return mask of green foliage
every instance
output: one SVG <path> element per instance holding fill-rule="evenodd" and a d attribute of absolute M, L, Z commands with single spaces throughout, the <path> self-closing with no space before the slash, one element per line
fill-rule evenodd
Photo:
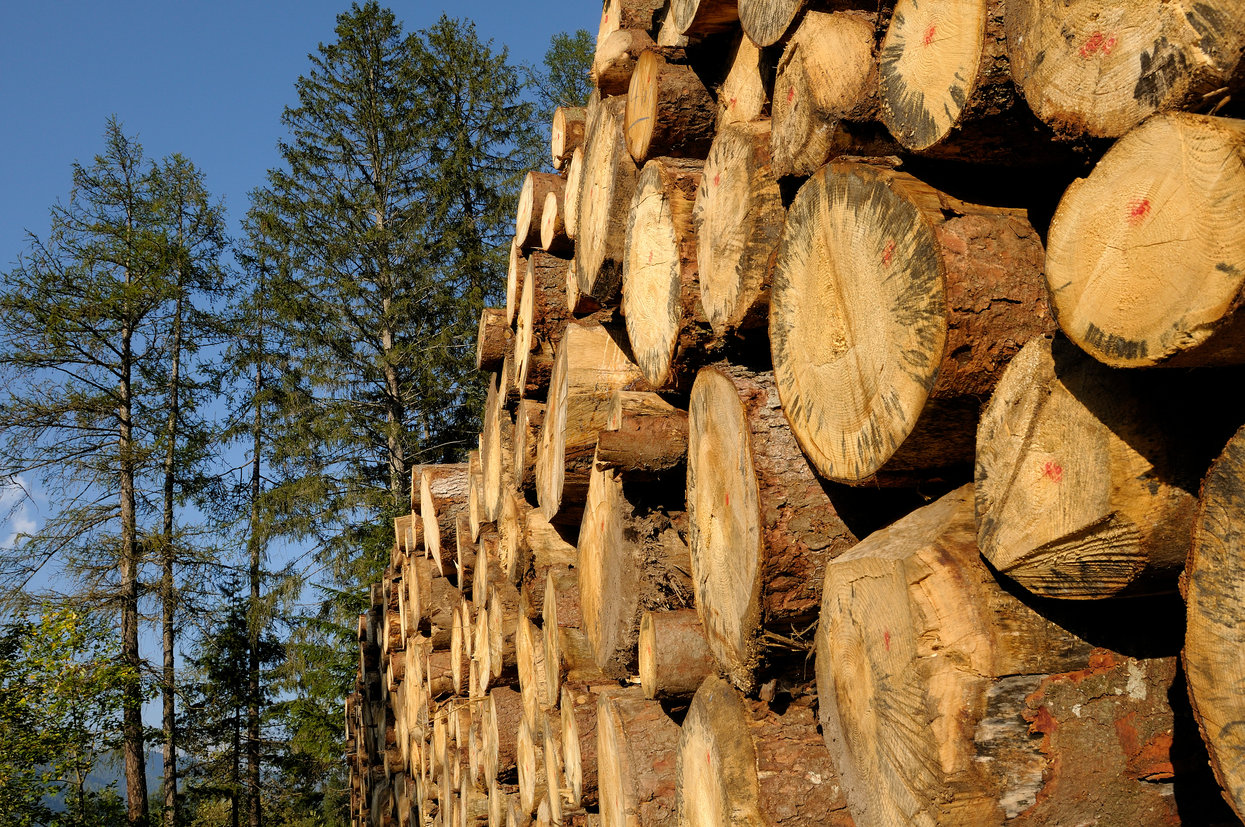
<path fill-rule="evenodd" d="M 86 776 L 117 748 L 123 692 L 139 678 L 111 654 L 115 646 L 111 631 L 94 617 L 75 610 L 46 607 L 37 619 L 12 622 L 0 628 L 0 824 L 90 827 L 124 823 L 124 811 L 115 790 L 88 788 Z M 53 813 L 47 805 L 50 796 L 59 796 L 64 805 L 63 813 Z"/>
<path fill-rule="evenodd" d="M 555 109 L 562 106 L 572 107 L 585 106 L 594 88 L 591 77 L 591 68 L 595 50 L 594 38 L 583 28 L 571 34 L 561 33 L 554 34 L 542 61 L 544 70 L 527 66 L 526 71 L 529 84 L 537 100 L 537 108 L 544 124 L 550 123 Z"/>

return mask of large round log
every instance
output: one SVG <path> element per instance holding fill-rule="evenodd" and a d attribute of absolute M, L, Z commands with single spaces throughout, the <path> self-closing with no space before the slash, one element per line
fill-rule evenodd
<path fill-rule="evenodd" d="M 694 160 L 662 159 L 655 159 L 646 164 L 638 181 L 626 230 L 622 305 L 629 338 L 638 363 L 648 381 L 655 389 L 678 384 L 678 377 L 695 367 L 711 348 L 712 332 L 701 306 L 697 264 L 697 237 L 692 225 L 692 211 L 704 164 Z"/>
<path fill-rule="evenodd" d="M 469 476 L 467 463 L 432 465 L 423 466 L 419 481 L 420 508 L 425 546 L 439 573 L 443 575 L 454 569 L 453 551 L 455 547 L 456 516 L 460 513 L 467 513 Z"/>
<path fill-rule="evenodd" d="M 705 678 L 717 671 L 715 663 L 706 641 L 703 627 L 695 609 L 681 609 L 672 611 L 646 611 L 641 621 L 638 645 L 638 669 L 641 685 L 647 698 L 680 698 L 693 696 Z"/>
<path fill-rule="evenodd" d="M 1100 361 L 1122 367 L 1165 365 L 1181 367 L 1245 362 L 1245 315 L 1238 312 L 1245 300 L 1245 227 L 1239 219 L 1245 211 L 1245 125 L 1241 121 L 1180 114 L 1155 117 L 1118 141 L 1087 177 L 1069 186 L 1051 223 L 1046 266 L 1053 307 L 1062 328 L 1075 343 Z"/>
<path fill-rule="evenodd" d="M 604 99 L 597 109 L 588 129 L 579 193 L 575 253 L 576 276 L 581 292 L 604 304 L 615 300 L 621 280 L 626 222 L 639 171 L 626 148 L 624 125 L 626 96 Z"/>
<path fill-rule="evenodd" d="M 814 624 L 821 597 L 819 589 L 827 562 L 853 545 L 857 540 L 842 522 L 785 424 L 771 375 L 724 363 L 702 369 L 693 387 L 689 411 L 689 457 L 687 485 L 692 570 L 698 610 L 710 647 L 721 669 L 745 692 L 754 689 L 758 670 L 773 644 L 808 646 L 806 634 Z"/>
<path fill-rule="evenodd" d="M 585 107 L 558 106 L 555 110 L 551 122 L 551 149 L 552 161 L 556 169 L 562 169 L 570 162 L 572 153 L 583 143 L 587 117 L 587 111 Z"/>
<path fill-rule="evenodd" d="M 516 382 L 522 396 L 527 388 L 532 363 L 542 350 L 556 350 L 568 321 L 572 318 L 566 303 L 567 261 L 545 252 L 533 251 L 527 259 L 527 272 L 523 282 L 517 322 L 514 349 L 517 366 Z"/>
<path fill-rule="evenodd" d="M 1071 598 L 1095 598 L 1174 590 L 1189 547 L 1198 486 L 1212 458 L 1205 443 L 1225 441 L 1229 433 L 1217 408 L 1190 380 L 1167 372 L 1124 371 L 1103 366 L 1066 341 L 1037 336 L 1010 363 L 983 414 L 977 437 L 976 482 L 977 541 L 985 558 L 999 571 L 1035 594 Z M 1188 427 L 1189 406 L 1206 411 L 1197 429 Z"/>
<path fill-rule="evenodd" d="M 611 677 L 623 677 L 636 672 L 639 627 L 644 611 L 655 609 L 666 610 L 690 606 L 692 590 L 687 572 L 691 567 L 687 548 L 664 508 L 641 501 L 635 492 L 624 491 L 624 484 L 617 471 L 593 468 L 579 536 L 578 584 L 584 631 L 593 648 L 598 666 Z"/>
<path fill-rule="evenodd" d="M 730 30 L 736 26 L 739 18 L 737 4 L 737 0 L 670 0 L 668 18 L 679 33 L 686 36 L 701 37 Z"/>
<path fill-rule="evenodd" d="M 1122 4 L 1097 0 L 1083 0 L 1055 5 L 1039 0 L 1009 0 L 1004 7 L 1011 72 L 1032 110 L 1057 132 L 1068 136 L 1121 137 L 1151 113 L 1211 106 L 1240 86 L 1242 50 L 1245 46 L 1245 6 L 1238 0 L 1172 3 L 1150 0 Z"/>
<path fill-rule="evenodd" d="M 804 9 L 809 4 L 809 0 L 738 0 L 738 15 L 742 29 L 752 43 L 760 47 L 771 46 L 779 42 L 788 31 Z"/>
<path fill-rule="evenodd" d="M 1227 801 L 1239 817 L 1245 818 L 1245 717 L 1245 696 L 1239 691 L 1245 676 L 1242 637 L 1245 621 L 1245 503 L 1245 429 L 1233 436 L 1212 468 L 1203 485 L 1184 582 L 1187 607 L 1187 625 L 1183 657 L 1190 695 L 1201 734 L 1209 753 L 1211 766 Z"/>
<path fill-rule="evenodd" d="M 697 238 L 697 259 L 703 309 L 714 331 L 721 335 L 737 328 L 762 326 L 768 306 L 770 269 L 784 222 L 784 210 L 779 187 L 771 169 L 769 144 L 770 124 L 764 121 L 729 125 L 717 133 L 704 168 L 693 211 L 693 224 Z"/>
<path fill-rule="evenodd" d="M 516 222 L 516 239 L 521 247 L 526 248 L 540 247 L 541 243 L 542 218 L 546 202 L 546 195 L 550 193 L 560 194 L 564 191 L 565 181 L 559 174 L 532 171 L 527 174 L 521 187 L 518 202 Z"/>
<path fill-rule="evenodd" d="M 619 29 L 598 42 L 590 72 L 595 87 L 603 97 L 625 96 L 629 90 L 630 82 L 640 56 L 656 45 L 648 32 L 642 29 Z"/>
<path fill-rule="evenodd" d="M 487 308 L 482 308 L 477 334 L 476 366 L 478 370 L 495 371 L 499 369 L 506 354 L 512 348 L 512 334 L 509 324 L 506 320 L 506 308 Z"/>
<path fill-rule="evenodd" d="M 546 202 L 542 213 L 540 235 L 540 245 L 543 250 L 559 255 L 565 255 L 573 250 L 573 242 L 567 234 L 565 226 L 564 193 L 551 191 L 546 196 Z"/>
<path fill-rule="evenodd" d="M 697 690 L 681 729 L 677 766 L 677 802 L 680 823 L 700 827 L 732 827 L 739 824 L 772 825 L 776 827 L 854 827 L 831 757 L 819 732 L 816 715 L 805 698 L 790 704 L 780 716 L 763 702 L 746 699 L 726 681 L 710 675 Z"/>
<path fill-rule="evenodd" d="M 884 155 L 898 151 L 898 147 L 875 121 L 880 114 L 874 16 L 861 10 L 830 13 L 809 11 L 784 49 L 774 82 L 770 144 L 774 176 L 809 176 L 830 159 L 840 155 Z"/>
<path fill-rule="evenodd" d="M 576 239 L 578 231 L 578 222 L 580 198 L 583 174 L 584 147 L 580 145 L 574 149 L 566 166 L 567 174 L 567 181 L 564 190 L 564 214 L 563 218 L 565 231 L 570 239 Z"/>
<path fill-rule="evenodd" d="M 773 76 L 773 64 L 748 36 L 741 36 L 735 47 L 729 70 L 718 95 L 718 131 L 732 123 L 757 121 L 768 115 Z"/>
<path fill-rule="evenodd" d="M 596 323 L 573 323 L 569 324 L 560 347 L 554 369 L 537 451 L 536 477 L 539 505 L 549 521 L 576 525 L 581 518 L 597 435 L 605 423 L 614 390 L 647 389 L 640 371 L 609 330 Z"/>
<path fill-rule="evenodd" d="M 774 269 L 770 332 L 775 377 L 787 418 L 803 450 L 822 475 L 841 482 L 906 482 L 924 475 L 965 476 L 972 463 L 979 408 L 1010 359 L 1027 340 L 1053 328 L 1042 280 L 1042 245 L 1021 211 L 973 206 L 959 202 L 904 173 L 871 165 L 835 162 L 818 172 L 802 187 L 792 205 Z"/>
<path fill-rule="evenodd" d="M 1098 823 L 1138 824 L 1214 823 L 1197 742 L 1176 729 L 1180 720 L 1171 704 L 1179 702 L 1176 629 L 1162 612 L 1180 612 L 1174 602 L 1141 601 L 1102 612 L 1099 604 L 1044 602 L 1040 612 L 1003 588 L 980 559 L 975 542 L 971 486 L 965 486 L 873 535 L 828 566 L 816 657 L 820 719 L 851 810 L 860 825 L 1069 824 Z"/>
<path fill-rule="evenodd" d="M 716 109 L 712 96 L 691 66 L 684 63 L 669 62 L 660 52 L 649 50 L 640 55 L 630 80 L 625 115 L 627 149 L 639 165 L 657 156 L 703 158 L 707 153 L 713 138 Z"/>
<path fill-rule="evenodd" d="M 599 803 L 603 827 L 654 827 L 675 823 L 676 812 L 674 768 L 677 754 L 680 730 L 657 701 L 645 699 L 638 686 L 601 695 L 597 715 L 597 747 Z"/>

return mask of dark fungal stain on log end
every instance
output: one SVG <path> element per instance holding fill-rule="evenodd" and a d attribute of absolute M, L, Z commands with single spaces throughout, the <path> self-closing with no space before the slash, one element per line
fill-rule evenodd
<path fill-rule="evenodd" d="M 1105 332 L 1090 322 L 1084 335 L 1087 344 L 1099 350 L 1106 355 L 1117 358 L 1130 359 L 1144 358 L 1148 356 L 1148 342 L 1132 340 Z"/>
<path fill-rule="evenodd" d="M 1190 11 L 1186 11 L 1186 19 L 1189 24 L 1200 36 L 1198 47 L 1209 56 L 1216 65 L 1223 66 L 1235 56 L 1223 54 L 1224 45 L 1220 39 L 1227 26 L 1227 21 L 1219 10 L 1206 3 L 1195 3 Z"/>
<path fill-rule="evenodd" d="M 1183 51 L 1174 46 L 1165 37 L 1161 37 L 1155 42 L 1152 51 L 1142 50 L 1139 57 L 1140 65 L 1140 72 L 1133 94 L 1135 99 L 1156 108 L 1161 107 L 1179 78 L 1187 69 L 1188 61 Z"/>
<path fill-rule="evenodd" d="M 891 113 L 889 126 L 897 139 L 905 146 L 923 148 L 933 143 L 938 137 L 936 125 L 925 104 L 925 95 L 918 89 L 912 88 L 896 70 L 896 65 L 904 51 L 903 43 L 894 43 L 882 49 L 879 59 L 882 89 L 883 107 Z"/>

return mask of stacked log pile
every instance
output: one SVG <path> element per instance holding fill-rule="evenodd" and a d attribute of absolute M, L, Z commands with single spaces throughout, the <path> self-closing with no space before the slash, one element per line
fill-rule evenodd
<path fill-rule="evenodd" d="M 505 306 L 482 311 L 476 363 L 490 380 L 478 450 L 463 465 L 423 466 L 412 471 L 412 514 L 397 519 L 391 563 L 359 623 L 359 679 L 345 706 L 354 824 L 361 825 L 1126 825 L 1241 824 L 1245 797 L 1245 435 L 1245 396 L 1238 392 L 1245 347 L 1245 122 L 1228 117 L 1245 78 L 1245 0 L 1042 3 L 1038 0 L 858 3 L 799 0 L 605 0 L 588 104 L 558 109 L 551 125 L 552 169 L 528 173 L 519 195 Z"/>

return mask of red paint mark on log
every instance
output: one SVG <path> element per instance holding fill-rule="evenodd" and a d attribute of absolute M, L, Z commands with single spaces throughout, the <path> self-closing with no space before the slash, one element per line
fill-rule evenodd
<path fill-rule="evenodd" d="M 716 172 L 713 181 L 715 187 L 719 186 L 720 182 L 721 172 Z"/>
<path fill-rule="evenodd" d="M 648 255 L 647 264 L 651 264 L 653 260 L 653 253 L 650 249 Z"/>
<path fill-rule="evenodd" d="M 890 645 L 891 635 L 889 630 L 884 630 L 884 641 L 885 647 L 888 652 L 890 651 Z"/>
<path fill-rule="evenodd" d="M 929 47 L 932 43 L 936 34 L 936 24 L 931 24 L 924 34 L 922 41 L 922 45 L 925 47 Z"/>
<path fill-rule="evenodd" d="M 728 108 L 732 109 L 736 107 L 737 101 L 737 97 L 732 97 L 729 102 Z"/>
<path fill-rule="evenodd" d="M 795 91 L 794 87 L 790 87 L 788 93 L 787 98 L 787 102 L 790 103 L 794 99 L 795 95 Z"/>
<path fill-rule="evenodd" d="M 1151 210 L 1151 201 L 1147 198 L 1141 198 L 1129 201 L 1129 215 L 1128 220 L 1131 226 L 1136 226 L 1147 217 Z"/>
<path fill-rule="evenodd" d="M 725 504 L 728 508 L 730 504 L 729 499 L 729 495 L 728 491 L 725 495 Z"/>
<path fill-rule="evenodd" d="M 1094 31 L 1080 49 L 1080 54 L 1082 58 L 1088 58 L 1098 54 L 1105 56 L 1109 55 L 1113 50 L 1117 43 L 1117 38 L 1113 35 L 1105 35 L 1099 31 Z"/>
<path fill-rule="evenodd" d="M 1063 470 L 1061 465 L 1049 460 L 1043 465 L 1043 476 L 1049 479 L 1053 482 L 1058 483 L 1062 481 Z"/>
<path fill-rule="evenodd" d="M 893 239 L 888 241 L 883 251 L 882 258 L 882 262 L 884 266 L 889 266 L 892 262 L 896 245 Z"/>

